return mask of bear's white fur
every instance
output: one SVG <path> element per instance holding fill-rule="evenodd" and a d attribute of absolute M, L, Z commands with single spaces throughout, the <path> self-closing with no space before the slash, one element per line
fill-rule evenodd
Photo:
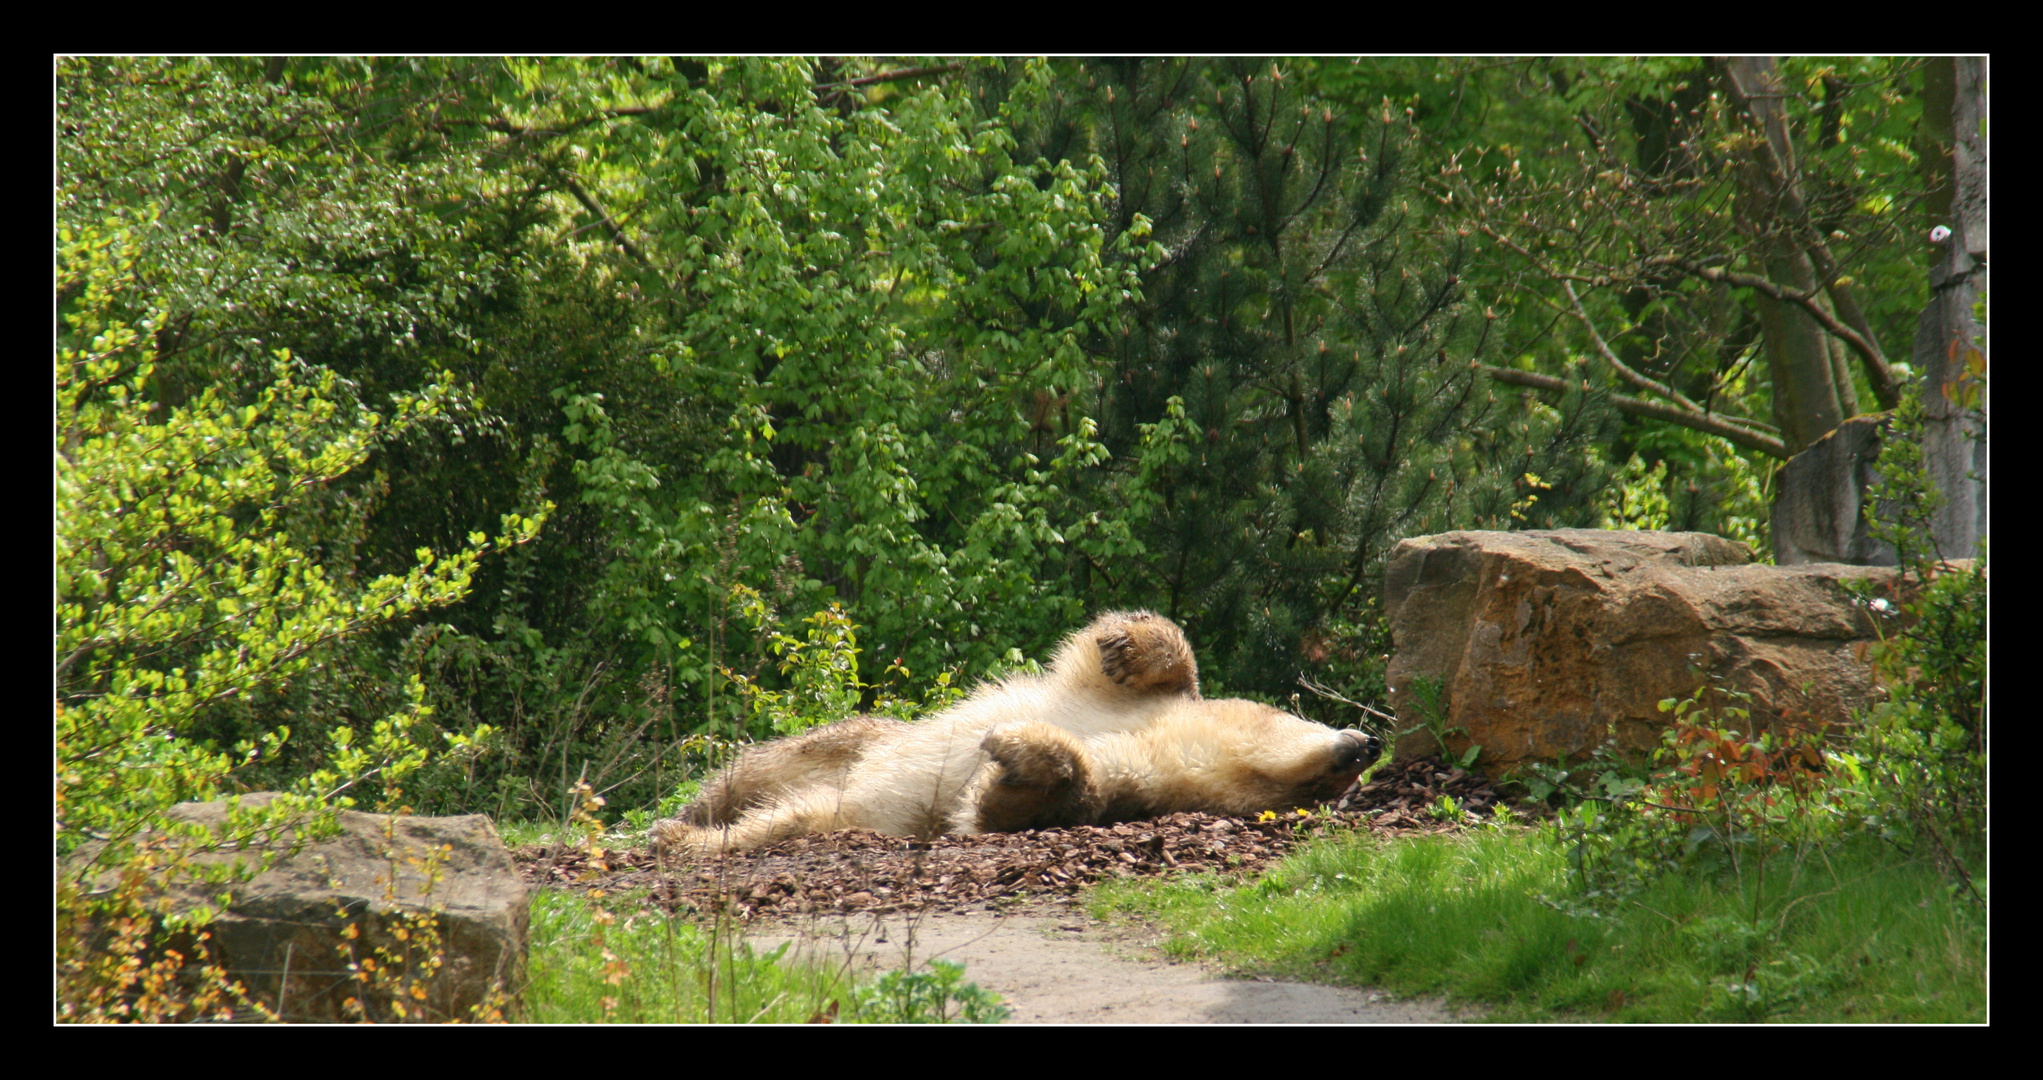
<path fill-rule="evenodd" d="M 952 708 L 913 724 L 862 716 L 749 749 L 678 818 L 655 823 L 656 847 L 702 850 L 747 848 L 802 834 L 854 828 L 911 836 L 1026 829 L 1133 819 L 1189 809 L 1240 815 L 1320 800 L 1338 794 L 1374 757 L 1380 744 L 1359 732 L 1340 732 L 1253 701 L 1201 699 L 1193 654 L 1178 627 L 1151 612 L 1107 613 L 1065 640 L 1045 674 L 1012 678 L 983 687 Z"/>

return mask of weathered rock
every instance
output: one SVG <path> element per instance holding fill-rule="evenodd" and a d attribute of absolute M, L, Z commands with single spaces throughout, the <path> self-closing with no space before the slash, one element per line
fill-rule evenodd
<path fill-rule="evenodd" d="M 508 1001 L 522 985 L 529 921 L 528 891 L 489 818 L 479 815 L 440 817 L 396 816 L 340 811 L 338 836 L 306 844 L 251 880 L 232 887 L 232 901 L 210 927 L 212 960 L 285 1020 L 321 1021 L 395 1018 L 390 997 L 394 979 L 417 980 L 427 989 L 423 1002 L 405 994 L 405 1015 L 419 1020 L 473 1019 L 479 1006 Z M 226 801 L 183 804 L 170 813 L 179 820 L 217 828 L 227 817 Z M 216 889 L 183 884 L 172 887 L 172 903 L 178 911 L 212 901 Z M 371 959 L 387 978 L 362 982 L 349 964 Z M 243 852 L 200 854 L 194 862 L 220 863 L 248 857 Z M 437 926 L 438 948 L 419 924 L 428 914 Z M 244 804 L 268 802 L 270 792 L 243 796 Z M 363 1002 L 361 1013 L 345 1005 L 350 997 Z"/>
<path fill-rule="evenodd" d="M 1639 754 L 1656 745 L 1668 718 L 1656 707 L 1663 698 L 1688 698 L 1706 683 L 1750 693 L 1754 723 L 1762 725 L 1790 716 L 1842 721 L 1872 698 L 1873 675 L 1853 647 L 1874 637 L 1872 617 L 1845 589 L 1844 581 L 1867 576 L 1891 583 L 1895 570 L 1834 564 L 1751 566 L 1746 546 L 1705 534 L 1556 530 L 1524 533 L 1458 532 L 1405 540 L 1393 551 L 1386 574 L 1386 606 L 1397 651 L 1388 670 L 1392 701 L 1402 717 L 1419 721 L 1425 712 L 1414 681 L 1435 678 L 1444 691 L 1449 753 L 1481 744 L 1479 767 L 1493 776 L 1522 762 L 1578 759 L 1614 735 L 1620 749 Z M 1437 740 L 1423 730 L 1399 740 L 1399 759 L 1437 751 Z"/>

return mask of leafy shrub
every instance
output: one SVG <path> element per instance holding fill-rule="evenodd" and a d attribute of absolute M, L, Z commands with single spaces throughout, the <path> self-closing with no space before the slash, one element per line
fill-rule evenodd
<path fill-rule="evenodd" d="M 1874 613 L 1880 640 L 1867 651 L 1885 696 L 1862 716 L 1866 760 L 1879 794 L 1875 823 L 1892 839 L 1931 857 L 1977 899 L 1982 899 L 1974 874 L 1983 865 L 1987 801 L 1987 564 L 1984 555 L 1968 564 L 1947 562 L 1935 541 L 1931 524 L 1944 499 L 1930 477 L 1923 451 L 1924 411 L 1919 392 L 1912 389 L 1902 398 L 1876 466 L 1880 479 L 1877 504 L 1868 499 L 1868 520 L 1873 536 L 1894 546 L 1905 572 L 1892 596 L 1876 596 L 1862 584 L 1859 597 Z M 1974 348 L 1971 366 L 1951 396 L 1977 409 L 1985 362 Z"/>
<path fill-rule="evenodd" d="M 1632 434 L 1628 440 L 1639 446 L 1618 470 L 1601 509 L 1600 529 L 1654 529 L 1709 532 L 1746 543 L 1759 561 L 1771 561 L 1770 510 L 1764 482 L 1770 465 L 1755 462 L 1752 452 L 1743 452 L 1723 438 L 1683 429 L 1650 427 Z"/>
<path fill-rule="evenodd" d="M 211 387 L 173 408 L 151 401 L 154 319 L 129 324 L 117 313 L 135 294 L 135 244 L 126 223 L 60 234 L 59 289 L 75 296 L 57 361 L 56 549 L 57 850 L 72 853 L 59 882 L 59 1009 L 70 1019 L 170 1018 L 226 1008 L 217 971 L 186 998 L 173 975 L 185 959 L 174 952 L 142 955 L 157 922 L 176 930 L 211 918 L 204 907 L 176 919 L 162 914 L 163 896 L 174 879 L 225 885 L 235 873 L 225 866 L 199 870 L 193 855 L 271 837 L 365 793 L 394 808 L 431 749 L 414 739 L 423 687 L 413 677 L 407 707 L 358 731 L 344 724 L 329 729 L 320 760 L 267 808 L 234 808 L 220 833 L 166 818 L 175 803 L 216 798 L 253 762 L 279 754 L 293 733 L 281 723 L 230 746 L 208 737 L 205 721 L 214 710 L 277 693 L 349 637 L 463 596 L 482 555 L 532 539 L 542 519 L 505 515 L 500 538 L 472 535 L 466 548 L 445 557 L 421 548 L 410 571 L 361 580 L 350 565 L 319 557 L 310 528 L 323 487 L 361 465 L 379 441 L 443 407 L 437 393 L 399 400 L 392 421 L 349 403 L 331 372 L 302 367 L 284 350 L 274 354 L 271 382 L 244 404 Z M 118 941 L 111 965 L 95 942 L 108 932 Z M 456 752 L 471 748 L 479 732 L 447 738 Z"/>
<path fill-rule="evenodd" d="M 750 717 L 746 732 L 758 739 L 798 734 L 807 729 L 851 717 L 859 711 L 861 699 L 871 686 L 859 679 L 857 626 L 836 602 L 803 620 L 809 628 L 801 639 L 781 629 L 777 615 L 756 590 L 739 584 L 732 589 L 733 600 L 758 634 L 767 639 L 771 653 L 778 658 L 778 670 L 789 679 L 786 691 L 772 691 L 746 676 L 724 669 L 722 674 L 734 684 Z"/>
<path fill-rule="evenodd" d="M 963 981 L 963 965 L 948 961 L 932 960 L 927 971 L 892 970 L 856 990 L 854 1017 L 864 1023 L 1000 1023 L 1012 1014 L 997 995 Z"/>
<path fill-rule="evenodd" d="M 1750 917 L 1756 922 L 1768 895 L 1770 871 L 1790 879 L 1772 892 L 1791 887 L 1809 856 L 1846 839 L 1866 813 L 1867 800 L 1860 757 L 1831 725 L 1790 716 L 1775 721 L 1769 730 L 1754 733 L 1748 693 L 1707 685 L 1690 698 L 1659 703 L 1671 721 L 1649 763 L 1641 767 L 1624 758 L 1607 742 L 1576 768 L 1529 766 L 1518 777 L 1536 800 L 1565 799 L 1546 829 L 1566 850 L 1574 891 L 1553 902 L 1578 913 L 1604 912 L 1674 871 L 1725 874 L 1754 897 Z"/>

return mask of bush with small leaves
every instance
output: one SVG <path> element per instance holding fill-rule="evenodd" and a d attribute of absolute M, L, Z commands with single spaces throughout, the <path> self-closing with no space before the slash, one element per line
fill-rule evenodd
<path fill-rule="evenodd" d="M 424 691 L 414 676 L 407 708 L 358 732 L 347 725 L 330 728 L 320 763 L 268 806 L 233 809 L 221 831 L 174 823 L 165 813 L 178 802 L 211 799 L 231 790 L 236 771 L 280 750 L 292 734 L 281 724 L 231 747 L 208 740 L 200 729 L 208 711 L 276 692 L 354 635 L 462 597 L 483 554 L 532 539 L 542 519 L 505 515 L 501 536 L 472 535 L 468 547 L 446 556 L 421 548 L 410 571 L 367 579 L 316 556 L 298 528 L 306 504 L 325 485 L 358 467 L 380 441 L 442 407 L 435 393 L 400 400 L 391 420 L 351 404 L 331 373 L 299 365 L 285 350 L 274 354 L 271 382 L 245 404 L 211 388 L 172 408 L 152 400 L 154 320 L 130 324 L 117 313 L 136 294 L 134 239 L 118 220 L 103 228 L 60 232 L 59 290 L 80 298 L 66 315 L 68 343 L 57 357 L 56 540 L 56 727 L 58 851 L 69 854 L 58 891 L 60 1015 L 75 1019 L 182 1015 L 211 1007 L 217 979 L 182 1004 L 164 1002 L 176 979 L 130 979 L 137 964 L 154 969 L 175 954 L 107 967 L 92 942 L 111 926 L 136 933 L 152 918 L 175 930 L 202 924 L 213 914 L 205 908 L 171 917 L 163 897 L 173 880 L 227 885 L 234 871 L 194 866 L 191 856 L 230 845 L 252 848 L 316 819 L 323 807 L 351 805 L 365 791 L 392 808 L 430 752 L 412 738 Z M 452 750 L 465 751 L 486 730 L 447 738 Z"/>

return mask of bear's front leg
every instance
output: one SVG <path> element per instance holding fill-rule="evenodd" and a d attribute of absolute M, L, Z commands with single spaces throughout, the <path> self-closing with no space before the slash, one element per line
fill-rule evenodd
<path fill-rule="evenodd" d="M 958 832 L 1006 832 L 1092 823 L 1098 816 L 1100 801 L 1093 768 L 1081 743 L 1064 730 L 1035 721 L 996 728 L 980 744 L 989 759 L 976 774 L 962 806 Z"/>

